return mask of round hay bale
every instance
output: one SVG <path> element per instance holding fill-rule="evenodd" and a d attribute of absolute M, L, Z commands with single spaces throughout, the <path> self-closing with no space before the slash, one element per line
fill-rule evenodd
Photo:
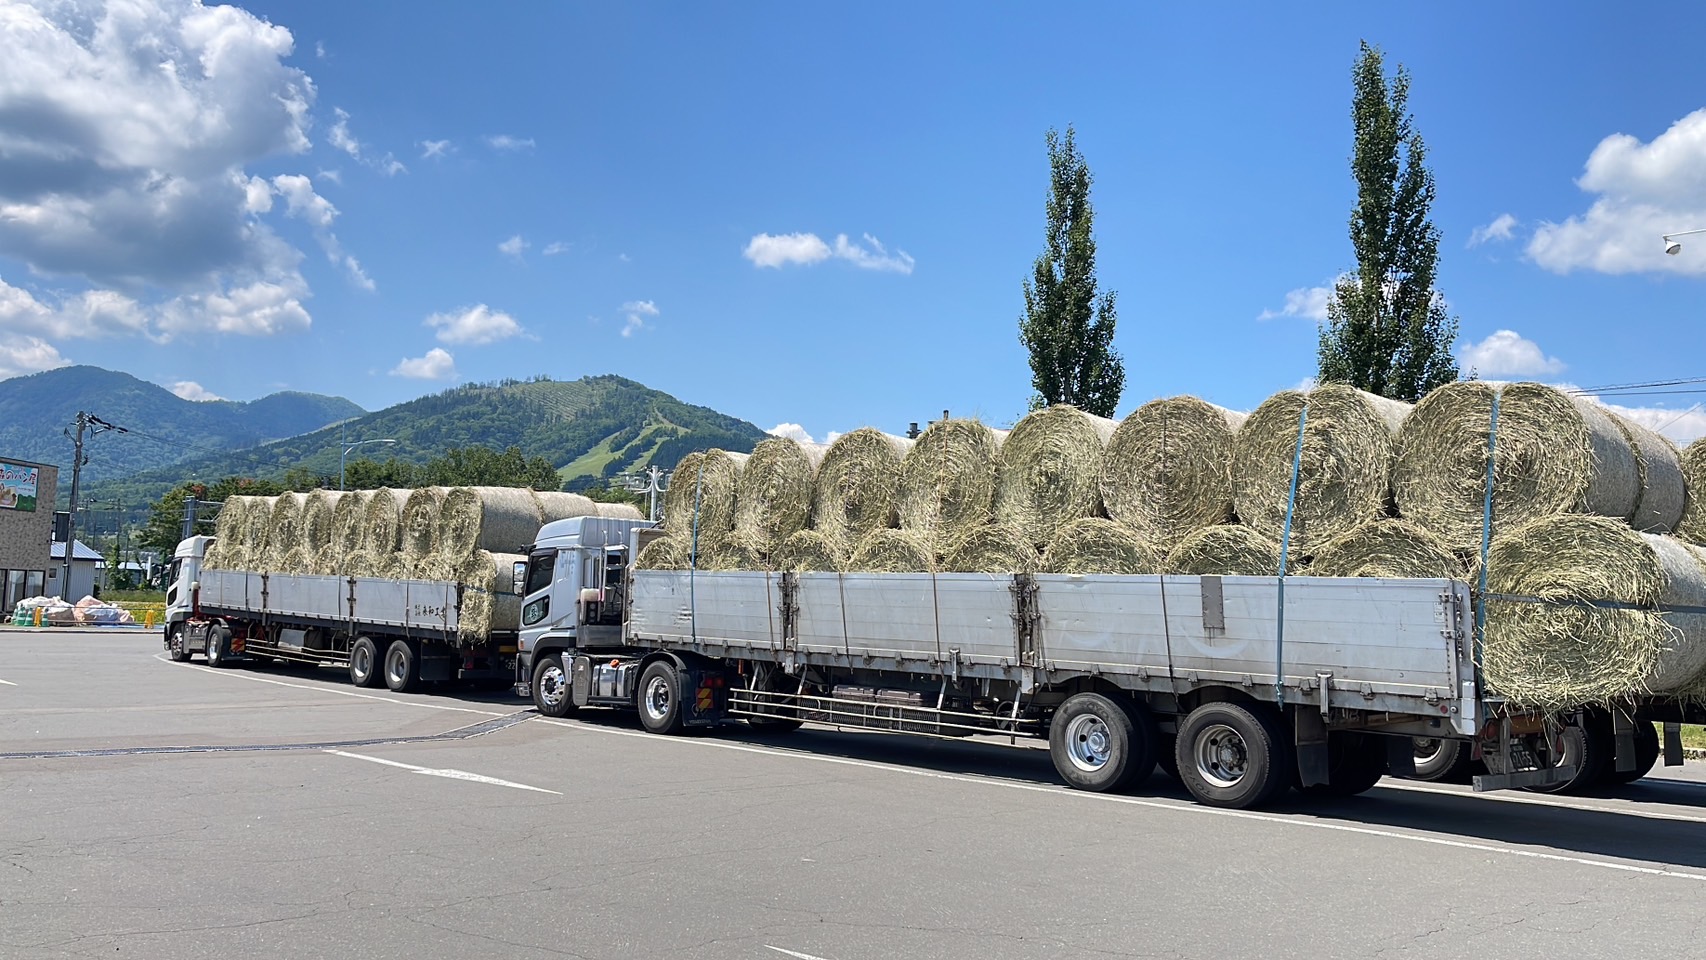
<path fill-rule="evenodd" d="M 1686 492 L 1684 512 L 1676 530 L 1677 535 L 1697 543 L 1706 543 L 1706 436 L 1693 442 L 1681 453 L 1680 468 L 1685 480 Z"/>
<path fill-rule="evenodd" d="M 533 491 L 532 495 L 539 510 L 540 526 L 554 521 L 578 517 L 599 515 L 597 503 L 582 494 L 565 492 Z"/>
<path fill-rule="evenodd" d="M 1540 384 L 1522 383 L 1498 386 L 1473 381 L 1448 384 L 1429 393 L 1403 423 L 1391 484 L 1400 516 L 1427 528 L 1455 549 L 1479 549 L 1482 530 L 1491 406 L 1495 392 L 1500 395 L 1500 415 L 1494 462 L 1493 534 L 1498 537 L 1536 518 L 1563 513 L 1587 513 L 1627 520 L 1639 505 L 1640 483 L 1636 457 L 1621 428 L 1602 406 Z"/>
<path fill-rule="evenodd" d="M 741 468 L 749 456 L 711 448 L 707 451 L 690 453 L 681 459 L 672 473 L 665 494 L 664 528 L 672 535 L 691 541 L 696 534 L 701 550 L 723 541 L 732 533 L 737 490 Z"/>
<path fill-rule="evenodd" d="M 818 469 L 813 489 L 811 519 L 812 529 L 845 545 L 855 544 L 876 531 L 891 527 L 897 522 L 896 507 L 904 458 L 912 444 L 912 440 L 887 434 L 865 426 L 838 437 L 829 447 Z"/>
<path fill-rule="evenodd" d="M 1034 573 L 1041 569 L 1042 557 L 1023 532 L 1012 525 L 993 523 L 969 531 L 949 548 L 941 569 L 952 572 L 989 573 Z"/>
<path fill-rule="evenodd" d="M 412 559 L 435 552 L 439 533 L 443 500 L 451 488 L 445 487 L 425 487 L 414 489 L 405 500 L 400 517 L 400 550 Z"/>
<path fill-rule="evenodd" d="M 1185 537 L 1166 557 L 1167 572 L 1190 575 L 1257 576 L 1278 576 L 1281 556 L 1279 545 L 1248 527 L 1237 525 L 1219 525 L 1201 529 Z"/>
<path fill-rule="evenodd" d="M 1135 530 L 1109 519 L 1090 517 L 1076 520 L 1061 526 L 1042 557 L 1041 570 L 1045 572 L 1082 575 L 1091 574 L 1143 575 L 1162 572 L 1164 563 L 1162 555 Z"/>
<path fill-rule="evenodd" d="M 887 573 L 932 571 L 935 567 L 932 545 L 917 533 L 886 528 L 872 531 L 860 539 L 848 562 L 846 569 L 851 572 L 872 572 Z"/>
<path fill-rule="evenodd" d="M 1229 522 L 1233 516 L 1233 456 L 1235 432 L 1247 417 L 1188 395 L 1150 401 L 1122 420 L 1108 442 L 1100 488 L 1108 516 L 1138 532 L 1161 549 L 1169 549 L 1194 530 Z"/>
<path fill-rule="evenodd" d="M 314 561 L 311 555 L 299 545 L 289 549 L 279 559 L 276 566 L 271 572 L 294 575 L 310 575 L 315 572 Z"/>
<path fill-rule="evenodd" d="M 339 498 L 333 509 L 330 538 L 329 542 L 347 553 L 361 549 L 364 535 L 364 512 L 371 495 L 369 491 L 347 491 Z"/>
<path fill-rule="evenodd" d="M 323 575 L 347 575 L 343 565 L 346 554 L 335 544 L 328 544 L 314 553 L 312 557 L 312 566 L 314 574 Z"/>
<path fill-rule="evenodd" d="M 341 491 L 318 489 L 308 493 L 304 506 L 299 531 L 300 544 L 307 553 L 314 554 L 332 542 L 335 506 L 344 495 Z"/>
<path fill-rule="evenodd" d="M 484 641 L 494 630 L 514 631 L 520 628 L 522 598 L 515 593 L 513 571 L 515 562 L 525 562 L 528 558 L 523 555 L 480 550 L 453 566 L 450 576 L 441 578 L 461 583 L 461 603 L 458 613 L 458 636 L 462 641 L 471 643 Z"/>
<path fill-rule="evenodd" d="M 973 419 L 945 419 L 930 424 L 903 458 L 897 504 L 900 528 L 917 532 L 932 541 L 942 551 L 992 520 L 1000 466 L 1000 440 L 998 434 L 985 424 Z"/>
<path fill-rule="evenodd" d="M 267 545 L 267 537 L 272 512 L 278 497 L 254 497 L 245 507 L 242 514 L 244 521 L 240 541 L 246 550 L 250 564 L 258 562 L 264 553 Z"/>
<path fill-rule="evenodd" d="M 1642 425 L 1612 413 L 1613 418 L 1622 429 L 1635 457 L 1640 493 L 1636 508 L 1629 521 L 1631 526 L 1641 532 L 1660 534 L 1671 532 L 1681 520 L 1686 504 L 1686 487 L 1681 465 L 1681 455 L 1670 440 Z"/>
<path fill-rule="evenodd" d="M 1117 427 L 1117 421 L 1093 416 L 1068 405 L 1055 405 L 1030 413 L 1019 422 L 1001 445 L 1000 472 L 994 512 L 997 521 L 1016 526 L 1033 545 L 1046 545 L 1065 522 L 1100 514 L 1102 507 L 1100 486 L 1106 445 Z"/>
<path fill-rule="evenodd" d="M 376 555 L 373 575 L 382 578 L 398 580 L 412 579 L 413 558 L 400 551 L 394 551 L 381 555 Z"/>
<path fill-rule="evenodd" d="M 646 517 L 639 508 L 631 504 L 611 502 L 595 502 L 596 515 L 602 518 L 632 520 L 642 520 Z"/>
<path fill-rule="evenodd" d="M 1426 578 L 1464 579 L 1468 572 L 1466 566 L 1443 541 L 1418 525 L 1397 519 L 1381 519 L 1368 522 L 1322 545 L 1316 553 L 1307 571 L 1308 575 L 1330 577 Z"/>
<path fill-rule="evenodd" d="M 461 560 L 477 550 L 508 553 L 520 552 L 535 541 L 542 523 L 539 503 L 532 491 L 523 488 L 501 487 L 455 487 L 446 492 L 441 502 L 436 539 L 436 552 Z"/>
<path fill-rule="evenodd" d="M 202 569 L 211 570 L 217 570 L 232 569 L 226 557 L 223 540 L 217 539 L 205 547 L 201 563 Z"/>
<path fill-rule="evenodd" d="M 274 502 L 267 526 L 265 557 L 269 570 L 284 573 L 300 572 L 287 567 L 285 558 L 288 553 L 301 545 L 300 531 L 303 512 L 308 496 L 302 493 L 290 492 L 278 496 Z"/>
<path fill-rule="evenodd" d="M 736 535 L 715 545 L 706 555 L 701 569 L 716 571 L 762 571 L 770 569 L 770 565 L 765 558 L 766 554 L 756 543 Z"/>
<path fill-rule="evenodd" d="M 344 553 L 339 560 L 338 573 L 345 576 L 356 577 L 372 577 L 379 576 L 381 567 L 378 556 L 366 550 L 359 550 Z"/>
<path fill-rule="evenodd" d="M 1284 535 L 1297 441 L 1299 418 L 1306 401 L 1308 405 L 1291 531 L 1293 551 L 1307 555 L 1324 542 L 1387 514 L 1396 434 L 1411 406 L 1339 384 L 1329 384 L 1307 392 L 1283 391 L 1263 402 L 1241 425 L 1234 440 L 1232 470 L 1234 507 L 1240 522 L 1273 541 Z"/>
<path fill-rule="evenodd" d="M 689 569 L 688 549 L 683 542 L 670 536 L 666 535 L 654 539 L 639 551 L 634 563 L 635 567 L 640 569 L 681 570 Z"/>
<path fill-rule="evenodd" d="M 1706 615 L 1659 611 L 1659 605 L 1706 606 L 1706 553 L 1674 538 L 1638 533 L 1611 518 L 1565 514 L 1540 518 L 1497 538 L 1489 551 L 1487 617 L 1482 661 L 1490 688 L 1521 705 L 1559 709 L 1639 695 L 1683 692 L 1697 686 L 1706 667 Z M 1609 600 L 1642 609 L 1598 608 L 1581 604 Z M 1504 598 L 1535 598 L 1555 602 L 1542 604 Z"/>
<path fill-rule="evenodd" d="M 233 496 L 226 499 L 220 509 L 215 522 L 215 535 L 220 543 L 230 546 L 246 545 L 248 517 L 252 502 L 258 498 L 243 496 Z"/>
<path fill-rule="evenodd" d="M 733 529 L 735 535 L 760 546 L 767 552 L 775 550 L 793 533 L 806 528 L 810 516 L 814 475 L 824 452 L 815 445 L 806 445 L 787 437 L 771 437 L 758 443 L 740 473 L 734 510 Z"/>
<path fill-rule="evenodd" d="M 371 492 L 363 510 L 362 524 L 363 530 L 362 549 L 381 558 L 399 548 L 400 539 L 402 507 L 412 491 L 380 488 Z"/>
<path fill-rule="evenodd" d="M 777 549 L 772 556 L 772 566 L 778 570 L 798 572 L 837 572 L 846 569 L 848 557 L 839 543 L 814 530 L 800 530 L 789 536 Z"/>

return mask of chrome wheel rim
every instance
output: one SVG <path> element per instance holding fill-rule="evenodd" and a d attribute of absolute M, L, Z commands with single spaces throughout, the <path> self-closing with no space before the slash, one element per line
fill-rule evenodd
<path fill-rule="evenodd" d="M 373 653 L 371 647 L 365 644 L 358 644 L 352 655 L 352 666 L 358 679 L 365 681 L 371 674 Z"/>
<path fill-rule="evenodd" d="M 564 669 L 553 663 L 538 674 L 538 684 L 539 698 L 545 706 L 554 709 L 560 706 L 566 696 L 567 686 Z"/>
<path fill-rule="evenodd" d="M 388 654 L 386 666 L 388 679 L 395 685 L 401 685 L 406 677 L 405 653 L 401 650 L 394 650 Z"/>
<path fill-rule="evenodd" d="M 673 698 L 668 679 L 662 676 L 655 676 L 647 683 L 643 698 L 643 707 L 650 719 L 661 722 L 668 717 Z"/>
<path fill-rule="evenodd" d="M 1082 714 L 1069 721 L 1066 732 L 1067 757 L 1075 768 L 1086 773 L 1098 772 L 1110 762 L 1113 749 L 1111 732 L 1107 724 L 1099 717 L 1092 714 Z"/>
<path fill-rule="evenodd" d="M 1213 724 L 1198 734 L 1195 752 L 1198 772 L 1206 782 L 1215 787 L 1228 788 L 1238 785 L 1249 771 L 1249 754 L 1247 742 L 1238 731 L 1226 724 Z"/>
<path fill-rule="evenodd" d="M 1413 758 L 1416 763 L 1425 763 L 1436 759 L 1444 748 L 1444 741 L 1437 738 L 1415 738 L 1413 742 Z"/>

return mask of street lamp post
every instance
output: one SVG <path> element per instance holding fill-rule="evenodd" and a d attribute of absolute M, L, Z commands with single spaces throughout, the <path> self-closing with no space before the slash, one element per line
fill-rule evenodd
<path fill-rule="evenodd" d="M 386 438 L 374 438 L 348 442 L 340 440 L 342 451 L 340 458 L 340 476 L 339 491 L 345 490 L 345 470 L 348 452 L 353 449 L 364 444 L 372 443 L 385 444 L 393 444 L 399 442 L 394 439 Z"/>
<path fill-rule="evenodd" d="M 1662 235 L 1665 246 L 1665 253 L 1671 255 L 1679 255 L 1683 244 L 1673 239 L 1674 237 L 1706 234 L 1706 229 L 1697 229 Z"/>

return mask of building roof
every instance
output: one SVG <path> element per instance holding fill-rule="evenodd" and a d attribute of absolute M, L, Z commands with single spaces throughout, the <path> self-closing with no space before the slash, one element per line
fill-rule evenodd
<path fill-rule="evenodd" d="M 79 561 L 85 560 L 100 561 L 104 559 L 101 554 L 78 540 L 75 544 L 73 555 L 74 560 Z M 65 556 L 63 542 L 52 542 L 51 547 L 51 559 L 63 561 Z"/>

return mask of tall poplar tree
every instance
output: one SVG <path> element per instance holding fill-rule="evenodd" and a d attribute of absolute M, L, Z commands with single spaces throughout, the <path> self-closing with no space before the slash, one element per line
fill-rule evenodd
<path fill-rule="evenodd" d="M 1355 140 L 1351 163 L 1359 198 L 1348 228 L 1357 260 L 1357 272 L 1338 281 L 1319 338 L 1319 381 L 1343 382 L 1389 398 L 1413 402 L 1435 387 L 1458 379 L 1458 368 L 1450 350 L 1457 334 L 1457 320 L 1446 313 L 1443 297 L 1434 289 L 1440 233 L 1428 217 L 1435 194 L 1434 178 L 1426 165 L 1426 148 L 1406 108 L 1410 76 L 1400 64 L 1389 86 L 1381 51 L 1364 41 L 1353 73 L 1354 97 L 1352 114 Z"/>
<path fill-rule="evenodd" d="M 1020 340 L 1029 352 L 1035 395 L 1031 401 L 1032 409 L 1065 402 L 1097 416 L 1112 417 L 1124 384 L 1123 361 L 1111 346 L 1116 327 L 1115 292 L 1098 293 L 1095 272 L 1096 245 L 1092 232 L 1094 215 L 1089 196 L 1092 179 L 1088 166 L 1076 148 L 1074 130 L 1070 125 L 1062 138 L 1053 127 L 1047 133 L 1052 185 L 1047 206 L 1046 250 L 1035 261 L 1033 278 L 1023 284 L 1026 310 L 1019 324 Z"/>

